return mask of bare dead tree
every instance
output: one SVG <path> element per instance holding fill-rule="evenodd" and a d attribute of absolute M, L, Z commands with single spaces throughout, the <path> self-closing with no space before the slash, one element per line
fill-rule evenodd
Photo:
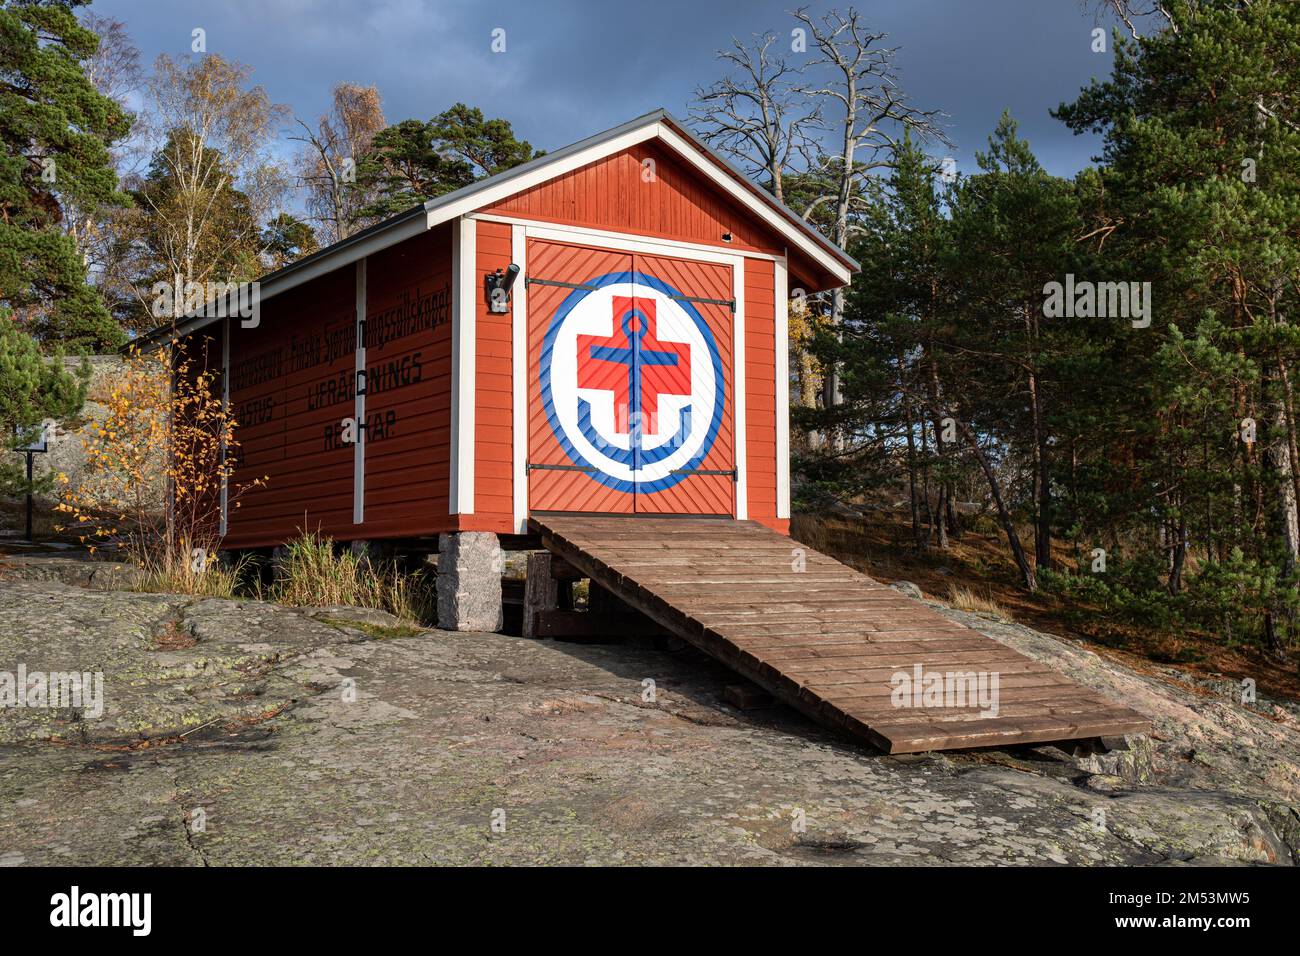
<path fill-rule="evenodd" d="M 1150 18 L 1158 30 L 1166 28 L 1175 34 L 1179 34 L 1183 19 L 1193 19 L 1205 5 L 1202 0 L 1192 0 L 1179 12 L 1165 0 L 1080 0 L 1082 9 L 1093 14 L 1095 22 L 1099 22 L 1103 14 L 1109 14 L 1123 24 L 1134 40 L 1142 36 L 1139 25 Z M 1237 0 L 1242 7 L 1253 6 L 1254 0 Z"/>
<path fill-rule="evenodd" d="M 816 150 L 815 137 L 823 132 L 818 102 L 799 91 L 804 65 L 793 66 L 778 46 L 782 39 L 775 33 L 753 34 L 748 45 L 733 36 L 731 48 L 717 51 L 718 59 L 725 64 L 726 76 L 709 86 L 697 88 L 688 118 L 702 138 L 736 163 L 747 175 L 764 181 L 778 202 L 786 203 L 785 176 L 805 173 Z M 817 391 L 814 358 L 805 345 L 812 319 L 806 297 L 791 304 L 792 347 L 800 405 L 813 408 Z"/>
<path fill-rule="evenodd" d="M 359 213 L 369 198 L 357 184 L 355 173 L 363 155 L 369 150 L 374 136 L 386 126 L 379 91 L 373 86 L 365 87 L 341 82 L 333 88 L 331 112 L 320 117 L 315 129 L 300 119 L 295 120 L 304 133 L 288 137 L 306 146 L 298 158 L 299 180 L 307 189 L 307 208 L 313 219 L 322 225 L 324 242 L 328 244 L 346 238 L 363 226 Z"/>
<path fill-rule="evenodd" d="M 709 87 L 697 88 L 690 110 L 690 122 L 708 143 L 736 160 L 748 173 L 765 177 L 775 198 L 784 203 L 783 178 L 794 161 L 806 168 L 812 137 L 821 126 L 818 107 L 799 91 L 796 85 L 803 68 L 792 66 L 773 49 L 778 40 L 776 33 L 755 34 L 749 46 L 733 36 L 731 49 L 718 51 L 717 57 L 728 65 L 729 74 Z"/>
<path fill-rule="evenodd" d="M 803 94 L 818 101 L 832 103 L 841 114 L 838 150 L 823 159 L 821 171 L 833 187 L 813 200 L 803 213 L 806 220 L 827 204 L 833 209 L 832 238 L 840 246 L 846 246 L 852 229 L 850 215 L 855 197 L 878 171 L 892 167 L 899 144 L 907 132 L 920 141 L 950 144 L 939 124 L 940 110 L 921 110 L 910 103 L 900 87 L 895 61 L 897 48 L 884 45 L 888 34 L 869 31 L 856 10 L 832 11 L 817 20 L 802 7 L 791 14 L 807 29 L 815 56 L 810 66 L 826 76 L 826 83 L 801 86 Z M 823 407 L 829 410 L 841 403 L 838 371 L 827 367 L 823 380 Z M 838 335 L 845 305 L 844 289 L 832 292 L 831 322 Z"/>

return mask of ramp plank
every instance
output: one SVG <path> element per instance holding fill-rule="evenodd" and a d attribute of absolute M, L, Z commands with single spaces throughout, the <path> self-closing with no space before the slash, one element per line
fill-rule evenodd
<path fill-rule="evenodd" d="M 1115 704 L 1003 644 L 962 625 L 819 552 L 756 523 L 725 518 L 633 515 L 534 515 L 529 523 L 547 549 L 665 628 L 815 720 L 864 739 L 888 753 L 998 746 L 1150 732 L 1150 721 L 1133 710 Z M 901 707 L 895 695 L 899 674 L 911 679 L 917 666 L 948 693 L 939 700 L 909 695 Z M 970 705 L 980 697 L 962 697 L 956 683 L 967 673 L 983 679 L 986 695 L 997 681 L 996 709 Z"/>

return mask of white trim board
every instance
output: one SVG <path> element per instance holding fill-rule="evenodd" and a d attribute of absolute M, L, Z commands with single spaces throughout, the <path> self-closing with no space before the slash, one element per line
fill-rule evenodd
<path fill-rule="evenodd" d="M 473 514 L 476 443 L 475 434 L 476 338 L 477 290 L 475 282 L 477 225 L 473 220 L 457 219 L 453 227 L 452 250 L 453 273 L 451 429 L 449 491 L 449 513 L 454 514 Z"/>
<path fill-rule="evenodd" d="M 327 274 L 427 231 L 427 227 L 419 216 L 409 221 L 397 224 L 391 229 L 381 230 L 371 237 L 340 249 L 279 278 L 274 278 L 260 285 L 260 300 L 264 301 L 320 276 Z"/>
<path fill-rule="evenodd" d="M 738 250 L 733 251 L 705 246 L 696 246 L 632 234 L 574 226 L 554 224 L 519 218 L 474 214 L 464 219 L 504 223 L 523 227 L 526 239 L 585 245 L 626 252 L 737 266 L 746 258 L 760 258 L 778 261 L 775 257 Z"/>
<path fill-rule="evenodd" d="M 354 415 L 358 426 L 366 422 L 366 395 L 369 385 L 366 369 L 366 351 L 363 333 L 367 312 L 367 259 L 362 258 L 355 265 L 355 317 L 354 321 L 355 349 L 355 385 L 365 381 L 365 391 L 357 387 L 354 401 Z M 365 454 L 369 439 L 365 429 L 357 428 L 358 441 L 354 444 L 353 507 L 353 524 L 362 524 L 364 520 Z"/>
<path fill-rule="evenodd" d="M 789 397 L 790 376 L 789 367 L 789 324 L 788 273 L 786 261 L 776 262 L 774 275 L 775 329 L 775 346 L 776 352 L 775 371 L 776 465 L 776 518 L 781 519 L 790 519 L 790 442 Z"/>
<path fill-rule="evenodd" d="M 222 348 L 222 403 L 223 415 L 228 416 L 230 408 L 230 345 L 231 325 L 230 318 L 226 317 L 223 321 Z M 223 434 L 220 447 L 220 460 L 222 473 L 219 500 L 220 515 L 219 522 L 219 535 L 223 538 L 228 532 L 228 476 L 226 472 L 227 444 L 223 427 Z"/>
<path fill-rule="evenodd" d="M 520 269 L 520 274 L 512 289 L 512 473 L 513 517 L 516 533 L 523 534 L 527 532 L 528 506 L 528 482 L 527 459 L 529 438 L 528 375 L 529 370 L 527 348 L 528 325 L 527 270 L 527 237 L 524 225 L 514 224 L 511 230 L 512 260 Z"/>
<path fill-rule="evenodd" d="M 464 217 L 482 221 L 527 226 L 529 238 L 549 239 L 570 242 L 575 241 L 573 236 L 581 236 L 584 243 L 589 245 L 643 252 L 647 254 L 670 255 L 702 261 L 728 262 L 739 257 L 759 259 L 774 262 L 783 261 L 784 257 L 759 251 L 685 242 L 640 234 L 564 224 L 518 216 L 507 216 L 489 213 L 472 213 Z M 681 250 L 690 251 L 690 256 L 681 256 Z"/>
<path fill-rule="evenodd" d="M 746 414 L 747 395 L 746 388 L 746 371 L 747 345 L 745 336 L 744 260 L 741 259 L 732 266 L 734 309 L 733 315 L 732 344 L 733 430 L 733 455 L 736 472 L 735 488 L 735 517 L 739 520 L 746 520 L 748 516 L 748 476 Z"/>

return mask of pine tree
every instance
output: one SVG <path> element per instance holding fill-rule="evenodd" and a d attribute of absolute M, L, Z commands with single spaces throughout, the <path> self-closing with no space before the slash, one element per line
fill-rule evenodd
<path fill-rule="evenodd" d="M 1056 418 L 1069 382 L 1062 380 L 1060 360 L 1072 335 L 1070 318 L 1045 316 L 1045 286 L 1071 273 L 1079 207 L 1072 183 L 1046 174 L 1019 133 L 1017 123 L 1004 112 L 985 152 L 976 154 L 981 173 L 966 179 L 954 193 L 952 212 L 954 242 L 952 268 L 961 289 L 953 345 L 962 367 L 951 372 L 954 381 L 966 381 L 967 404 L 977 432 L 998 436 L 1015 457 L 1028 463 L 1027 495 L 1033 520 L 1035 565 L 1039 569 L 1052 567 L 1051 541 L 1054 528 L 1054 483 Z M 1031 586 L 1031 577 L 1022 565 L 1022 575 Z"/>
<path fill-rule="evenodd" d="M 1179 591 L 1189 541 L 1200 539 L 1207 559 L 1227 560 L 1236 547 L 1256 567 L 1271 606 L 1260 609 L 1262 636 L 1275 650 L 1283 647 L 1291 622 L 1300 535 L 1295 376 L 1300 338 L 1291 320 L 1300 295 L 1300 47 L 1300 5 L 1272 0 L 1244 4 L 1230 0 L 1174 0 L 1167 5 L 1172 27 L 1150 37 L 1118 42 L 1112 79 L 1094 84 L 1056 114 L 1073 128 L 1104 133 L 1107 164 L 1102 174 L 1116 238 L 1107 251 L 1134 279 L 1153 282 L 1157 319 L 1149 330 L 1134 330 L 1131 348 L 1157 358 L 1133 384 L 1152 393 L 1144 440 L 1134 448 L 1134 463 L 1150 490 L 1159 548 L 1167 552 L 1168 589 Z"/>
<path fill-rule="evenodd" d="M 30 438 L 30 429 L 40 425 L 46 418 L 62 419 L 78 413 L 83 404 L 91 367 L 84 362 L 73 374 L 65 370 L 62 351 L 56 348 L 52 357 L 43 356 L 36 342 L 16 326 L 6 309 L 0 307 L 0 447 L 13 448 L 25 443 L 21 438 Z M 5 454 L 0 460 L 0 495 L 12 494 L 26 488 L 25 474 L 21 460 Z"/>
<path fill-rule="evenodd" d="M 269 265 L 272 270 L 278 269 L 316 251 L 319 245 L 315 232 L 309 224 L 288 213 L 281 213 L 271 219 L 261 233 L 260 243 L 264 255 L 270 260 Z"/>
<path fill-rule="evenodd" d="M 41 341 L 61 342 L 75 348 L 100 349 L 119 345 L 125 337 L 86 280 L 86 268 L 73 239 L 61 226 L 67 204 L 84 208 L 126 201 L 118 190 L 107 147 L 128 132 L 129 120 L 113 100 L 97 92 L 85 74 L 84 65 L 99 43 L 94 33 L 77 23 L 72 1 L 3 0 L 0 4 L 0 143 L 0 298 Z"/>
<path fill-rule="evenodd" d="M 459 103 L 426 122 L 409 118 L 374 135 L 369 151 L 358 165 L 358 185 L 364 190 L 377 194 L 377 198 L 359 213 L 363 217 L 381 218 L 400 213 L 418 204 L 542 155 L 527 142 L 517 139 L 509 122 L 502 119 L 486 120 L 480 110 Z"/>

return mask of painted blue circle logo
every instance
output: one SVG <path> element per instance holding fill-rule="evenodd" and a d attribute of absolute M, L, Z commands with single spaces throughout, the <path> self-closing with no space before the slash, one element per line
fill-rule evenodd
<path fill-rule="evenodd" d="M 726 408 L 726 384 L 721 358 L 711 330 L 694 305 L 664 281 L 640 272 L 618 272 L 587 279 L 564 299 L 549 322 L 540 354 L 540 389 L 543 408 L 553 434 L 570 461 L 602 485 L 623 492 L 654 492 L 674 486 L 702 463 L 715 443 Z"/>

